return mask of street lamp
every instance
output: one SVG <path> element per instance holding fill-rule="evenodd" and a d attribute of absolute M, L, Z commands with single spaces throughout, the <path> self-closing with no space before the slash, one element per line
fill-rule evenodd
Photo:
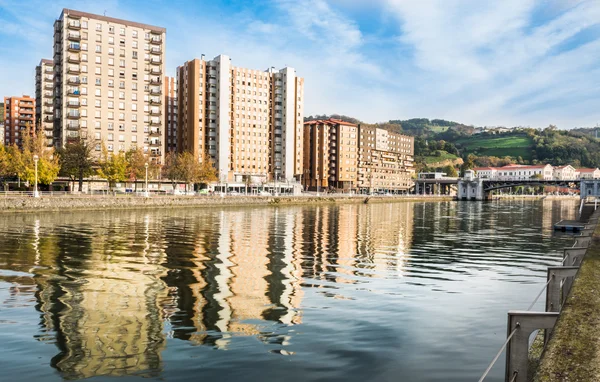
<path fill-rule="evenodd" d="M 144 166 L 145 166 L 145 191 L 144 195 L 145 197 L 149 197 L 148 186 L 148 169 L 149 165 L 147 161 Z"/>
<path fill-rule="evenodd" d="M 34 190 L 33 197 L 38 198 L 40 197 L 38 189 L 38 165 L 39 157 L 37 154 L 33 156 L 33 158 L 35 166 L 35 175 Z"/>

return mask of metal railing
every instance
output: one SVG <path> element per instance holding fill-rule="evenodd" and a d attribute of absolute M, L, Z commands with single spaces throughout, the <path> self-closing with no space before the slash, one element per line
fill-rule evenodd
<path fill-rule="evenodd" d="M 507 338 L 478 381 L 483 382 L 490 372 L 502 353 L 506 350 L 505 382 L 526 382 L 528 378 L 529 359 L 528 359 L 530 335 L 534 332 L 545 329 L 543 345 L 547 344 L 551 336 L 556 321 L 572 287 L 575 278 L 588 247 L 595 227 L 598 223 L 599 211 L 595 209 L 584 229 L 581 236 L 576 236 L 573 246 L 564 249 L 564 256 L 560 266 L 548 267 L 547 274 L 547 280 L 526 311 L 508 311 Z M 545 290 L 546 293 L 545 311 L 541 312 L 531 311 Z"/>

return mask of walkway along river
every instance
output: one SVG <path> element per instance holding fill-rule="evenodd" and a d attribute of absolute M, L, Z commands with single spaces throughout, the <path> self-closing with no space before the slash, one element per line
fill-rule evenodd
<path fill-rule="evenodd" d="M 545 282 L 547 267 L 561 263 L 562 249 L 573 241 L 571 237 L 553 235 L 552 222 L 575 218 L 578 201 L 532 201 L 518 200 L 481 203 L 425 202 L 230 208 L 7 214 L 0 219 L 0 358 L 0 380 L 21 379 L 43 381 L 104 376 L 145 377 L 156 380 L 195 379 L 286 381 L 345 380 L 462 381 L 477 380 L 505 338 L 506 310 L 527 307 Z M 502 381 L 505 371 L 500 366 L 487 380 Z"/>

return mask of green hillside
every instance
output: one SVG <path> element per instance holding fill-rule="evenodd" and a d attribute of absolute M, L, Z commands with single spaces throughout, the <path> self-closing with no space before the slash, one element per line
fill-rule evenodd
<path fill-rule="evenodd" d="M 511 133 L 493 136 L 477 134 L 460 138 L 455 141 L 456 146 L 463 152 L 467 154 L 474 154 L 478 156 L 489 156 L 502 157 L 509 156 L 515 158 L 520 157 L 527 161 L 531 160 L 532 152 L 534 145 L 532 138 L 522 133 L 510 134 Z"/>
<path fill-rule="evenodd" d="M 429 165 L 430 164 L 442 162 L 447 160 L 451 160 L 452 161 L 457 159 L 461 157 L 458 156 L 453 154 L 451 154 L 443 150 L 439 150 L 434 153 L 434 155 L 428 156 L 424 156 L 423 158 L 425 163 Z"/>

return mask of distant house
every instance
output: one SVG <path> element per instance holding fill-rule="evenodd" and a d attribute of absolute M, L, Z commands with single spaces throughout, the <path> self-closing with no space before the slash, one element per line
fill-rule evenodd
<path fill-rule="evenodd" d="M 476 168 L 472 169 L 475 171 L 477 177 L 487 179 L 495 179 L 497 170 L 497 168 L 491 167 L 478 167 L 480 168 Z"/>
<path fill-rule="evenodd" d="M 554 167 L 553 170 L 553 175 L 554 179 L 559 180 L 573 180 L 578 179 L 578 172 L 574 167 L 570 165 L 565 165 L 567 166 L 562 166 Z"/>
<path fill-rule="evenodd" d="M 542 165 L 519 165 L 513 164 L 501 167 L 487 167 L 475 168 L 478 177 L 493 180 L 527 180 L 536 177 L 546 180 L 553 180 L 553 168 L 550 164 Z"/>
<path fill-rule="evenodd" d="M 577 171 L 579 175 L 579 179 L 600 179 L 600 169 L 596 168 L 579 168 L 581 169 L 577 169 Z"/>

